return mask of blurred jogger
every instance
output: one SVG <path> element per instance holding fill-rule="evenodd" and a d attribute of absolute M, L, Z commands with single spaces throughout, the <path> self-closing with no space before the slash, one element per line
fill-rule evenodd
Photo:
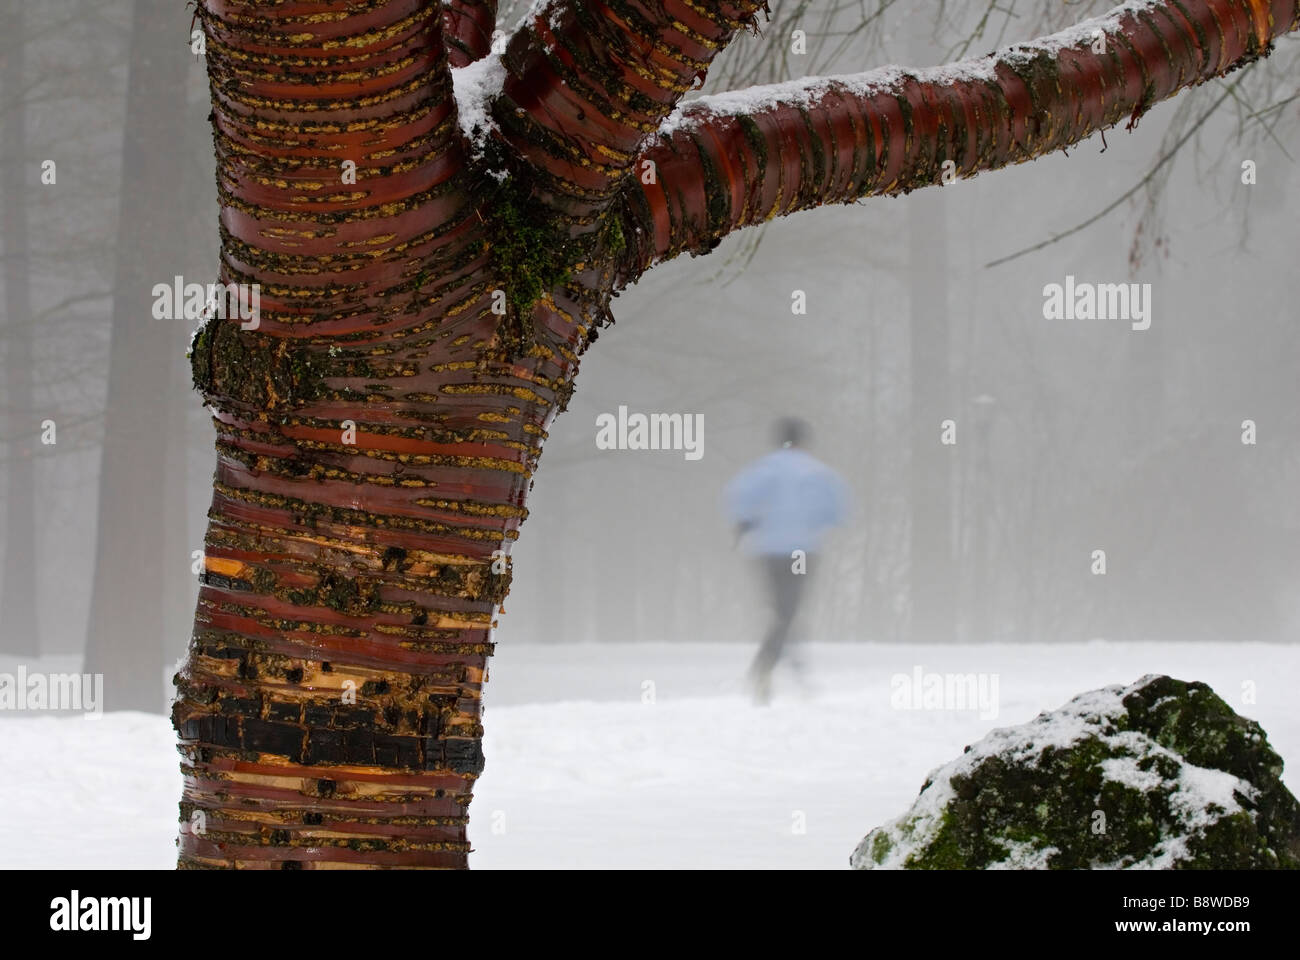
<path fill-rule="evenodd" d="M 758 558 L 765 588 L 773 603 L 774 620 L 750 668 L 749 678 L 757 704 L 765 704 L 770 701 L 772 671 L 783 655 L 810 571 L 826 533 L 841 522 L 846 510 L 847 488 L 836 472 L 803 449 L 808 440 L 809 429 L 802 421 L 788 417 L 775 424 L 778 449 L 754 461 L 734 477 L 726 489 L 726 506 L 744 549 Z"/>

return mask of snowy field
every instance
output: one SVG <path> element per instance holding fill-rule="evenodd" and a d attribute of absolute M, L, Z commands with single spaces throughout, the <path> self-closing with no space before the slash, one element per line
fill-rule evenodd
<path fill-rule="evenodd" d="M 771 707 L 753 708 L 742 695 L 739 681 L 753 648 L 738 645 L 512 646 L 503 641 L 492 664 L 485 709 L 487 768 L 476 790 L 470 830 L 476 868 L 846 868 L 850 852 L 868 830 L 908 808 L 929 770 L 951 759 L 993 727 L 1023 722 L 1085 690 L 1155 672 L 1208 683 L 1239 712 L 1259 720 L 1288 765 L 1285 780 L 1300 793 L 1300 715 L 1294 699 L 1300 684 L 1300 647 L 1252 644 L 935 647 L 813 645 L 811 691 L 782 676 Z M 8 716 L 0 720 L 0 868 L 73 867 L 172 868 L 179 776 L 170 723 L 160 715 L 116 714 L 101 718 Z M 981 718 L 979 710 L 897 708 L 892 676 L 933 673 L 997 675 L 997 716 Z"/>

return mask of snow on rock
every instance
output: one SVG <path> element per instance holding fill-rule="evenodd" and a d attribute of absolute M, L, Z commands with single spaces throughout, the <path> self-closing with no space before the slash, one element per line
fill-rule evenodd
<path fill-rule="evenodd" d="M 1081 694 L 1056 711 L 1043 713 L 1024 725 L 994 730 L 951 762 L 931 773 L 908 813 L 870 832 L 849 860 L 855 868 L 1038 869 L 1300 868 L 1300 805 L 1279 779 L 1283 764 L 1257 723 L 1239 716 L 1206 685 L 1149 674 L 1128 687 L 1111 686 Z"/>

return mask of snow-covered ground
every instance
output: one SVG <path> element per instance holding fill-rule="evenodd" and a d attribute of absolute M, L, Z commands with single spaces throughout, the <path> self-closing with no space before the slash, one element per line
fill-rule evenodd
<path fill-rule="evenodd" d="M 769 708 L 753 708 L 742 696 L 739 680 L 753 648 L 737 645 L 513 646 L 503 640 L 492 663 L 485 713 L 487 768 L 477 788 L 470 831 L 474 867 L 845 868 L 853 848 L 870 829 L 908 809 L 927 774 L 994 727 L 1020 723 L 1086 690 L 1156 672 L 1208 683 L 1239 712 L 1259 720 L 1288 765 L 1285 781 L 1300 793 L 1300 714 L 1293 703 L 1300 684 L 1300 647 L 1253 644 L 1213 645 L 1108 644 L 962 647 L 815 645 L 809 650 L 814 691 L 804 694 L 787 678 Z M 0 867 L 172 867 L 179 777 L 171 727 L 161 715 L 117 714 L 102 717 L 0 716 Z M 959 709 L 900 709 L 900 675 L 912 676 L 918 666 L 924 674 L 970 674 L 997 675 L 997 717 Z"/>

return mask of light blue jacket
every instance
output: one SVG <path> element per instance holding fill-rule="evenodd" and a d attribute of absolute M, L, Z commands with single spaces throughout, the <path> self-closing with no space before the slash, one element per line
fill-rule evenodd
<path fill-rule="evenodd" d="M 732 522 L 746 528 L 745 547 L 749 552 L 764 555 L 790 555 L 795 549 L 811 553 L 819 550 L 826 533 L 842 522 L 847 511 L 848 489 L 836 472 L 809 454 L 797 448 L 783 448 L 763 456 L 736 475 L 726 488 L 726 503 Z"/>

